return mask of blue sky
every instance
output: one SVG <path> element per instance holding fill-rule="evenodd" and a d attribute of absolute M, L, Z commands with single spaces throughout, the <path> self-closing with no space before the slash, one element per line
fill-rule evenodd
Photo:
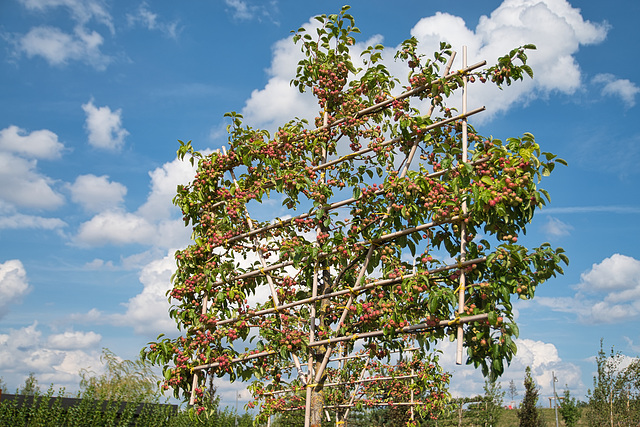
<path fill-rule="evenodd" d="M 241 111 L 251 125 L 271 129 L 295 116 L 312 116 L 311 103 L 288 86 L 300 51 L 290 43 L 290 31 L 306 24 L 315 14 L 339 12 L 342 2 L 255 1 L 247 0 L 206 1 L 6 0 L 0 6 L 0 233 L 0 375 L 11 391 L 33 371 L 42 383 L 77 389 L 80 368 L 100 371 L 99 353 L 104 346 L 124 358 L 135 358 L 142 347 L 161 332 L 172 331 L 165 294 L 174 266 L 172 252 L 188 244 L 189 233 L 171 202 L 177 184 L 188 182 L 193 172 L 188 164 L 176 161 L 177 139 L 192 140 L 197 149 L 217 149 L 226 142 L 224 112 Z M 640 238 L 639 171 L 640 133 L 634 125 L 640 89 L 637 22 L 640 4 L 624 1 L 517 0 L 466 2 L 399 0 L 393 1 L 353 1 L 351 12 L 362 32 L 355 50 L 377 41 L 387 45 L 390 68 L 395 46 L 414 34 L 427 49 L 441 39 L 451 42 L 456 50 L 469 45 L 469 62 L 491 60 L 522 43 L 535 43 L 539 49 L 530 55 L 535 79 L 500 92 L 472 88 L 469 108 L 486 105 L 489 110 L 471 122 L 483 134 L 501 138 L 532 132 L 543 148 L 569 161 L 541 185 L 551 193 L 552 202 L 536 216 L 523 243 L 532 246 L 548 241 L 566 250 L 571 262 L 564 275 L 541 286 L 535 300 L 517 305 L 521 330 L 518 356 L 502 378 L 504 389 L 512 378 L 522 392 L 523 367 L 531 365 L 543 397 L 551 394 L 551 370 L 581 398 L 591 384 L 600 340 L 631 357 L 640 354 L 640 253 L 635 239 Z M 453 366 L 454 350 L 444 344 L 443 364 L 455 373 L 451 391 L 462 396 L 481 392 L 481 373 Z M 224 401 L 232 404 L 242 384 L 219 383 Z M 272 217 L 281 213 L 274 204 Z"/>

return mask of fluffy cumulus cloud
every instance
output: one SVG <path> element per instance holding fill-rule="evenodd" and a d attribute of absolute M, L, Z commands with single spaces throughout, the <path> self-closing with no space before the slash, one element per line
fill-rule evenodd
<path fill-rule="evenodd" d="M 23 297 L 28 293 L 30 289 L 25 268 L 20 260 L 10 260 L 0 263 L 0 318 L 7 314 L 11 306 L 20 302 Z"/>
<path fill-rule="evenodd" d="M 89 31 L 82 27 L 76 27 L 73 33 L 66 33 L 58 28 L 47 26 L 33 27 L 27 34 L 21 37 L 18 43 L 18 50 L 30 57 L 39 56 L 45 59 L 50 65 L 59 66 L 65 65 L 70 61 L 81 61 L 101 70 L 105 69 L 111 58 L 101 52 L 100 47 L 104 41 L 103 37 L 95 31 Z"/>
<path fill-rule="evenodd" d="M 154 220 L 170 218 L 180 211 L 172 203 L 178 184 L 186 185 L 192 180 L 195 174 L 195 168 L 187 161 L 182 161 L 176 158 L 172 161 L 165 164 L 148 173 L 151 179 L 150 190 L 146 202 L 138 209 L 137 214 L 149 219 Z"/>
<path fill-rule="evenodd" d="M 488 16 L 482 16 L 475 29 L 469 29 L 461 18 L 441 13 L 420 20 L 412 30 L 412 34 L 422 43 L 425 53 L 436 49 L 440 41 L 447 41 L 459 52 L 464 44 L 468 47 L 468 64 L 486 59 L 490 64 L 515 47 L 527 44 L 537 45 L 537 50 L 528 52 L 529 62 L 535 73 L 534 80 L 527 79 L 522 83 L 509 87 L 497 96 L 498 89 L 489 85 L 475 86 L 469 90 L 469 106 L 486 105 L 489 111 L 481 116 L 487 118 L 507 109 L 516 103 L 532 99 L 552 91 L 573 94 L 582 84 L 582 76 L 580 68 L 574 56 L 582 45 L 594 44 L 603 41 L 607 33 L 607 25 L 584 20 L 579 9 L 574 8 L 565 0 L 506 0 Z"/>
<path fill-rule="evenodd" d="M 167 299 L 166 292 L 171 288 L 171 277 L 176 268 L 172 250 L 165 257 L 152 261 L 141 270 L 139 277 L 140 282 L 143 286 L 142 291 L 125 303 L 127 313 L 110 316 L 110 320 L 117 325 L 132 327 L 136 333 L 155 337 L 160 333 L 171 334 L 176 331 L 175 322 L 169 318 L 168 313 L 170 306 Z"/>
<path fill-rule="evenodd" d="M 29 215 L 18 213 L 14 213 L 6 216 L 0 216 L 0 230 L 5 229 L 29 229 L 52 230 L 59 230 L 67 226 L 67 223 L 58 218 L 50 218 L 34 215 Z"/>
<path fill-rule="evenodd" d="M 38 172 L 36 167 L 38 162 L 34 159 L 26 159 L 4 152 L 0 152 L 0 180 L 3 184 L 0 188 L 0 199 L 15 206 L 22 207 L 43 209 L 56 208 L 64 203 L 64 197 L 54 189 L 54 181 L 50 178 Z"/>
<path fill-rule="evenodd" d="M 614 254 L 599 263 L 593 264 L 592 268 L 582 274 L 580 283 L 575 286 L 576 294 L 572 297 L 554 298 L 544 297 L 536 298 L 537 303 L 550 308 L 556 311 L 576 314 L 582 323 L 621 323 L 640 318 L 640 261 L 632 257 L 620 254 Z"/>
<path fill-rule="evenodd" d="M 123 202 L 128 189 L 120 183 L 109 181 L 109 177 L 105 175 L 99 176 L 89 174 L 87 175 L 81 175 L 76 178 L 75 182 L 69 185 L 72 201 L 79 204 L 88 211 L 93 212 L 98 212 L 119 207 Z"/>
<path fill-rule="evenodd" d="M 87 332 L 75 331 L 69 331 L 62 333 L 49 335 L 47 339 L 47 346 L 52 349 L 65 350 L 70 350 L 92 348 L 98 345 L 102 338 L 100 335 L 92 331 Z"/>
<path fill-rule="evenodd" d="M 173 254 L 175 250 L 168 250 L 163 256 L 149 261 L 141 267 L 138 279 L 143 289 L 121 305 L 125 307 L 125 312 L 119 313 L 110 312 L 93 308 L 85 313 L 76 313 L 69 316 L 73 321 L 88 324 L 106 324 L 133 329 L 135 333 L 154 339 L 158 334 L 163 333 L 170 335 L 177 331 L 175 322 L 168 315 L 170 307 L 166 294 L 171 287 L 171 277 L 176 270 L 176 266 Z M 82 336 L 85 341 L 92 337 Z M 101 263 L 98 259 L 91 264 Z M 72 341 L 73 336 L 69 336 L 67 340 Z"/>
<path fill-rule="evenodd" d="M 621 99 L 627 108 L 633 107 L 635 103 L 636 94 L 640 93 L 640 87 L 634 83 L 627 79 L 621 79 L 610 73 L 603 73 L 597 75 L 592 79 L 592 83 L 602 86 L 601 93 L 604 96 L 608 96 L 617 97 Z"/>
<path fill-rule="evenodd" d="M 438 49 L 440 41 L 447 41 L 460 53 L 463 45 L 468 47 L 468 64 L 486 60 L 491 64 L 515 47 L 527 44 L 535 44 L 538 50 L 529 52 L 529 62 L 535 73 L 535 80 L 526 79 L 519 84 L 508 87 L 498 95 L 498 89 L 489 85 L 474 85 L 469 92 L 469 107 L 485 105 L 488 110 L 476 120 L 486 120 L 518 103 L 527 101 L 554 91 L 570 94 L 581 88 L 583 77 L 575 56 L 581 46 L 599 43 L 605 39 L 608 27 L 605 23 L 594 23 L 584 19 L 579 10 L 573 7 L 565 0 L 506 0 L 488 16 L 482 16 L 476 28 L 469 28 L 462 18 L 439 12 L 432 16 L 422 18 L 411 30 L 411 35 L 419 39 L 421 52 L 429 54 Z M 272 65 L 269 70 L 270 78 L 264 88 L 253 92 L 243 111 L 251 125 L 271 128 L 276 124 L 282 124 L 294 117 L 313 118 L 317 111 L 313 101 L 288 85 L 301 54 L 290 38 L 275 43 Z M 394 75 L 405 75 L 401 65 L 392 61 L 396 48 L 387 48 L 384 54 L 385 62 Z M 353 57 L 357 59 L 364 46 L 358 43 L 352 49 Z M 454 67 L 461 68 L 460 54 Z M 380 37 L 365 44 L 382 42 Z M 311 21 L 304 26 L 311 29 L 315 24 Z"/>
<path fill-rule="evenodd" d="M 88 245 L 95 246 L 100 246 L 106 244 L 114 244 L 118 245 L 129 244 L 140 244 L 147 245 L 151 243 L 155 240 L 155 229 L 153 225 L 145 219 L 134 214 L 118 210 L 110 210 L 98 214 L 91 219 L 80 226 L 77 237 L 78 242 Z"/>
<path fill-rule="evenodd" d="M 37 164 L 38 160 L 53 160 L 59 158 L 65 146 L 59 141 L 56 134 L 46 129 L 29 132 L 14 125 L 12 125 L 0 131 L 0 180 L 3 184 L 0 188 L 0 203 L 6 206 L 45 209 L 56 208 L 64 203 L 64 197 L 55 190 L 55 181 L 38 171 Z M 8 222 L 15 224 L 19 224 L 22 218 L 15 217 Z"/>
<path fill-rule="evenodd" d="M 585 386 L 582 382 L 580 367 L 572 363 L 563 361 L 558 352 L 557 348 L 551 343 L 528 339 L 516 339 L 515 342 L 518 349 L 516 355 L 499 380 L 502 386 L 502 390 L 506 391 L 510 381 L 513 380 L 519 394 L 518 401 L 524 394 L 523 382 L 526 366 L 530 366 L 533 377 L 540 389 L 540 397 L 552 396 L 552 384 L 551 380 L 553 371 L 563 384 L 572 384 L 572 392 L 578 391 L 580 393 L 586 392 Z M 466 365 L 458 366 L 454 364 L 455 347 L 456 343 L 445 342 L 437 347 L 443 351 L 440 361 L 445 370 L 453 373 L 451 388 L 452 395 L 460 397 L 483 393 L 483 385 L 485 380 L 480 370 Z"/>
<path fill-rule="evenodd" d="M 12 125 L 0 131 L 0 150 L 29 158 L 50 159 L 55 159 L 60 157 L 65 145 L 58 141 L 58 137 L 54 132 L 45 129 L 41 130 L 33 131 L 29 133 L 24 129 Z"/>
<path fill-rule="evenodd" d="M 103 2 L 98 0 L 21 0 L 22 5 L 29 11 L 39 13 L 43 16 L 54 9 L 62 9 L 66 11 L 74 24 L 74 32 L 67 32 L 57 27 L 44 25 L 31 28 L 26 34 L 17 35 L 15 43 L 17 52 L 32 57 L 39 56 L 46 60 L 51 66 L 63 66 L 72 61 L 82 62 L 101 70 L 105 69 L 112 59 L 100 50 L 104 40 L 103 36 L 97 31 L 88 29 L 88 25 L 94 21 L 106 27 L 113 34 L 114 28 L 111 16 L 105 7 Z"/>
<path fill-rule="evenodd" d="M 11 387 L 17 387 L 25 382 L 26 372 L 34 372 L 40 384 L 45 385 L 54 383 L 58 386 L 72 390 L 77 389 L 80 369 L 97 370 L 103 366 L 96 346 L 100 343 L 100 335 L 93 332 L 86 332 L 69 331 L 65 333 L 51 335 L 45 339 L 42 331 L 39 327 L 36 321 L 29 326 L 17 329 L 11 329 L 5 334 L 0 334 L 0 369 L 3 373 L 3 380 Z"/>
<path fill-rule="evenodd" d="M 164 248 L 179 247 L 186 245 L 189 238 L 189 233 L 181 219 L 179 210 L 171 203 L 178 184 L 187 184 L 192 178 L 195 172 L 194 168 L 188 161 L 181 161 L 176 158 L 172 161 L 161 166 L 149 173 L 151 180 L 151 189 L 146 201 L 136 212 L 128 212 L 116 206 L 112 209 L 102 210 L 89 220 L 80 225 L 75 241 L 80 245 L 99 246 L 110 244 L 120 245 L 135 244 Z M 112 202 L 119 200 L 117 196 L 122 193 L 123 189 L 104 179 L 98 179 L 103 185 L 111 190 Z M 96 177 L 91 177 L 89 181 L 96 181 Z M 89 194 L 83 200 L 87 201 Z M 91 193 L 89 188 L 86 193 Z"/>
<path fill-rule="evenodd" d="M 122 109 L 112 111 L 109 106 L 97 107 L 94 104 L 92 99 L 88 103 L 81 105 L 86 114 L 86 118 L 85 127 L 88 133 L 89 144 L 94 147 L 109 150 L 120 150 L 124 144 L 124 139 L 129 133 L 122 125 Z"/>

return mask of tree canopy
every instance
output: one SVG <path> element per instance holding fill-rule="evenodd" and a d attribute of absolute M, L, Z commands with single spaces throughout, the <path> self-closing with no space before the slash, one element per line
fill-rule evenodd
<path fill-rule="evenodd" d="M 215 376 L 254 381 L 250 389 L 261 405 L 261 415 L 304 408 L 315 426 L 327 405 L 396 405 L 414 391 L 422 400 L 411 402 L 422 415 L 436 413 L 447 394 L 447 378 L 430 346 L 443 339 L 458 340 L 470 363 L 492 378 L 499 376 L 515 354 L 518 329 L 514 321 L 512 298 L 533 298 L 537 286 L 562 271 L 561 264 L 569 262 L 561 249 L 545 244 L 530 250 L 517 242 L 535 213 L 550 197 L 537 183 L 564 160 L 542 150 L 530 133 L 504 141 L 481 136 L 466 121 L 483 109 L 457 111 L 446 105 L 449 97 L 475 82 L 506 86 L 533 74 L 526 62 L 531 45 L 516 47 L 488 68 L 481 63 L 450 71 L 455 54 L 446 42 L 431 56 L 424 55 L 415 38 L 404 41 L 394 57 L 408 67 L 408 81 L 392 76 L 382 60 L 384 45 L 371 46 L 362 53 L 363 68 L 356 68 L 350 49 L 359 31 L 346 6 L 339 14 L 317 16 L 317 28 L 295 30 L 293 38 L 304 54 L 291 84 L 317 98 L 319 113 L 312 123 L 296 117 L 273 133 L 246 125 L 240 113 L 229 113 L 228 147 L 206 155 L 194 150 L 191 142 L 181 142 L 177 155 L 199 166 L 192 183 L 179 187 L 174 201 L 193 230 L 193 244 L 175 254 L 177 269 L 168 295 L 173 305 L 169 313 L 184 333 L 177 338 L 160 337 L 141 352 L 144 358 L 164 366 L 165 386 L 205 410 L 205 378 Z M 405 378 L 407 393 L 398 397 L 355 381 L 359 374 L 379 375 Z M 266 202 L 279 204 L 280 217 L 273 219 L 264 215 Z M 410 346 L 416 346 L 406 358 L 397 359 L 394 352 L 405 354 Z M 331 383 L 341 383 L 342 393 L 331 392 Z"/>

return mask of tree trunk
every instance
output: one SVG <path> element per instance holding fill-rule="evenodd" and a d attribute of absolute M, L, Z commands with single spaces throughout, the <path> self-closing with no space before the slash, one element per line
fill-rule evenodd
<path fill-rule="evenodd" d="M 321 427 L 323 414 L 324 398 L 324 394 L 322 390 L 318 391 L 314 388 L 311 394 L 311 402 L 310 425 L 312 427 Z"/>

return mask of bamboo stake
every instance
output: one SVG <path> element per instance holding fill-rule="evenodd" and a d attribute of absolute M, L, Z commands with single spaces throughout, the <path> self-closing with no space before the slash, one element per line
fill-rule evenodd
<path fill-rule="evenodd" d="M 322 386 L 327 387 L 333 387 L 345 385 L 356 385 L 373 382 L 381 381 L 385 381 L 397 379 L 411 379 L 416 378 L 420 375 L 414 373 L 405 375 L 381 377 L 362 378 L 363 374 L 367 371 L 368 366 L 365 366 L 358 380 L 341 382 L 326 383 Z M 289 389 L 280 390 L 269 392 L 263 393 L 263 396 L 271 396 L 293 392 L 298 390 L 291 388 Z"/>
<path fill-rule="evenodd" d="M 192 388 L 189 403 L 190 406 L 193 406 L 195 403 L 195 390 L 198 384 L 198 374 L 194 368 L 193 376 L 194 375 L 192 382 Z"/>
<path fill-rule="evenodd" d="M 412 403 L 408 402 L 377 402 L 375 403 L 371 403 L 371 406 L 408 406 L 412 405 L 415 406 L 428 404 L 428 402 L 416 402 Z M 356 406 L 355 404 L 349 405 L 345 404 L 340 405 L 329 405 L 324 407 L 327 409 L 344 408 L 348 407 L 352 407 Z"/>
<path fill-rule="evenodd" d="M 396 329 L 395 332 L 399 334 L 406 333 L 420 333 L 427 330 L 450 326 L 460 323 L 467 323 L 482 320 L 486 320 L 489 316 L 485 313 L 482 314 L 474 315 L 447 320 L 440 321 L 437 325 L 433 326 L 423 323 L 404 327 L 400 329 Z M 386 333 L 381 330 L 358 334 L 354 334 L 347 336 L 336 337 L 324 340 L 316 341 L 312 343 L 309 343 L 309 346 L 319 346 L 338 343 L 339 342 L 382 336 Z"/>
<path fill-rule="evenodd" d="M 460 269 L 458 311 L 459 315 L 463 314 L 465 310 L 465 292 L 466 278 L 464 270 Z M 461 366 L 463 357 L 463 345 L 464 333 L 463 326 L 459 324 L 457 330 L 456 364 Z M 468 141 L 468 125 L 466 116 L 462 121 L 462 162 L 466 163 L 467 159 Z M 460 261 L 464 262 L 466 257 L 466 223 L 460 222 Z M 467 76 L 463 74 L 462 112 L 466 114 L 467 108 L 467 101 L 468 93 Z M 462 201 L 462 215 L 466 216 L 468 212 L 466 197 Z M 467 64 L 467 46 L 463 46 L 463 69 Z"/>

